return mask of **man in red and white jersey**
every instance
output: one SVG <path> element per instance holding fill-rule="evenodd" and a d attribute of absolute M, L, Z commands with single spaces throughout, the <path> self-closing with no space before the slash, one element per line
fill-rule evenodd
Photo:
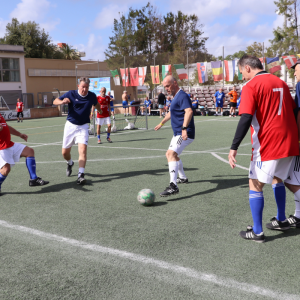
<path fill-rule="evenodd" d="M 15 143 L 11 141 L 11 134 L 19 137 L 27 141 L 28 137 L 26 134 L 21 133 L 7 124 L 5 120 L 0 113 L 0 193 L 1 191 L 1 186 L 4 181 L 8 175 L 13 165 L 20 160 L 20 157 L 26 157 L 26 165 L 28 169 L 30 175 L 29 186 L 40 186 L 48 184 L 50 182 L 42 180 L 42 179 L 36 175 L 36 164 L 34 154 L 34 150 L 24 145 L 19 143 Z"/>
<path fill-rule="evenodd" d="M 96 120 L 97 128 L 97 132 L 98 144 L 101 144 L 101 140 L 100 136 L 101 126 L 105 124 L 107 124 L 107 142 L 112 143 L 111 138 L 110 140 L 111 127 L 111 123 L 110 114 L 111 116 L 110 107 L 110 96 L 106 95 L 106 88 L 102 87 L 100 91 L 100 96 L 97 97 L 98 102 L 100 105 L 102 111 L 101 115 L 97 110 L 97 122 Z"/>
<path fill-rule="evenodd" d="M 277 216 L 271 219 L 271 223 L 266 224 L 266 228 L 274 230 L 286 230 L 291 228 L 285 216 L 285 203 L 286 199 L 285 188 L 283 182 L 287 177 L 294 156 L 299 154 L 298 135 L 298 131 L 293 109 L 297 108 L 290 94 L 289 89 L 285 82 L 275 76 L 263 71 L 263 66 L 258 58 L 246 55 L 239 60 L 238 65 L 243 77 L 248 81 L 243 88 L 242 96 L 239 112 L 241 116 L 231 148 L 228 158 L 232 168 L 236 167 L 236 160 L 237 150 L 251 125 L 252 156 L 249 171 L 249 201 L 253 219 L 253 226 L 249 226 L 246 231 L 241 231 L 240 236 L 245 239 L 252 240 L 258 242 L 264 242 L 265 238 L 262 227 L 262 216 L 264 204 L 263 189 L 264 184 L 272 184 L 275 198 L 277 205 Z"/>
<path fill-rule="evenodd" d="M 17 117 L 18 121 L 16 122 L 20 122 L 20 114 L 21 116 L 21 122 L 23 122 L 23 112 L 24 106 L 23 101 L 22 103 L 19 97 L 17 100 L 16 109 L 17 113 Z"/>

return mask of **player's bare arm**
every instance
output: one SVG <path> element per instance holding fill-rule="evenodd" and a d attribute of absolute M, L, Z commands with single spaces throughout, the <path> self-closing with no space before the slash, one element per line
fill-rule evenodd
<path fill-rule="evenodd" d="M 236 160 L 235 158 L 237 154 L 237 150 L 233 150 L 231 149 L 228 156 L 229 163 L 232 169 L 234 169 L 236 166 Z"/>
<path fill-rule="evenodd" d="M 192 118 L 193 114 L 193 110 L 190 108 L 186 108 L 185 111 L 184 119 L 183 124 L 182 126 L 184 127 L 188 127 L 189 124 Z M 187 140 L 188 136 L 187 135 L 187 130 L 182 130 L 182 136 L 183 140 Z"/>
<path fill-rule="evenodd" d="M 65 98 L 62 100 L 61 100 L 58 98 L 56 98 L 53 102 L 54 105 L 58 105 L 67 104 L 71 102 L 69 98 Z"/>
<path fill-rule="evenodd" d="M 11 135 L 14 135 L 19 137 L 26 141 L 27 141 L 28 137 L 26 134 L 23 134 L 18 131 L 12 127 L 8 125 L 7 125 L 10 131 Z"/>
<path fill-rule="evenodd" d="M 100 114 L 102 114 L 103 113 L 99 103 L 98 102 L 95 106 L 95 107 L 99 113 Z"/>
<path fill-rule="evenodd" d="M 159 124 L 154 128 L 156 131 L 160 129 L 165 123 L 171 119 L 171 113 L 170 110 L 161 122 L 160 124 Z"/>

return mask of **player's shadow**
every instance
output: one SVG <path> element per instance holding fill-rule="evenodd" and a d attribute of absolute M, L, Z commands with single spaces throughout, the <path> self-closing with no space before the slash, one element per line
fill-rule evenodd
<path fill-rule="evenodd" d="M 211 193 L 218 191 L 219 192 L 226 189 L 238 187 L 244 188 L 248 188 L 249 178 L 244 176 L 246 175 L 240 175 L 244 177 L 240 178 L 220 179 L 202 180 L 189 182 L 189 184 L 202 183 L 208 183 L 215 184 L 217 185 L 213 188 L 207 190 L 192 194 L 179 197 L 172 199 L 166 199 L 169 201 L 176 201 L 183 200 L 197 196 L 205 195 Z M 180 184 L 179 186 L 179 191 L 180 189 Z M 223 176 L 226 177 L 228 176 Z"/>
<path fill-rule="evenodd" d="M 300 235 L 300 228 L 291 228 L 291 229 L 284 231 L 278 231 L 279 234 L 272 236 L 270 236 L 266 235 L 266 242 L 271 242 L 281 238 L 284 238 L 296 236 Z"/>
<path fill-rule="evenodd" d="M 121 141 L 119 140 L 114 143 L 118 143 L 127 142 L 125 143 L 129 142 L 133 142 L 137 141 L 138 142 L 142 141 L 146 141 L 150 140 L 153 141 L 153 139 L 140 139 L 136 140 L 130 139 L 125 140 Z M 165 138 L 155 138 L 155 140 L 165 140 Z"/>

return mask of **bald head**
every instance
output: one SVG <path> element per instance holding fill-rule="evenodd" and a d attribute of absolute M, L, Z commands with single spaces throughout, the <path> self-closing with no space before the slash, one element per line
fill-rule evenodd
<path fill-rule="evenodd" d="M 163 85 L 169 95 L 175 96 L 179 89 L 178 83 L 177 82 L 175 78 L 171 75 L 167 75 L 164 79 L 163 81 Z"/>

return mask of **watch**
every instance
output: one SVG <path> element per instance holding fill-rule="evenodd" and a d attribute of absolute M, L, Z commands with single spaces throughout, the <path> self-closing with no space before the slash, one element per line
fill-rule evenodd
<path fill-rule="evenodd" d="M 182 126 L 181 129 L 183 130 L 187 130 L 187 127 Z"/>

